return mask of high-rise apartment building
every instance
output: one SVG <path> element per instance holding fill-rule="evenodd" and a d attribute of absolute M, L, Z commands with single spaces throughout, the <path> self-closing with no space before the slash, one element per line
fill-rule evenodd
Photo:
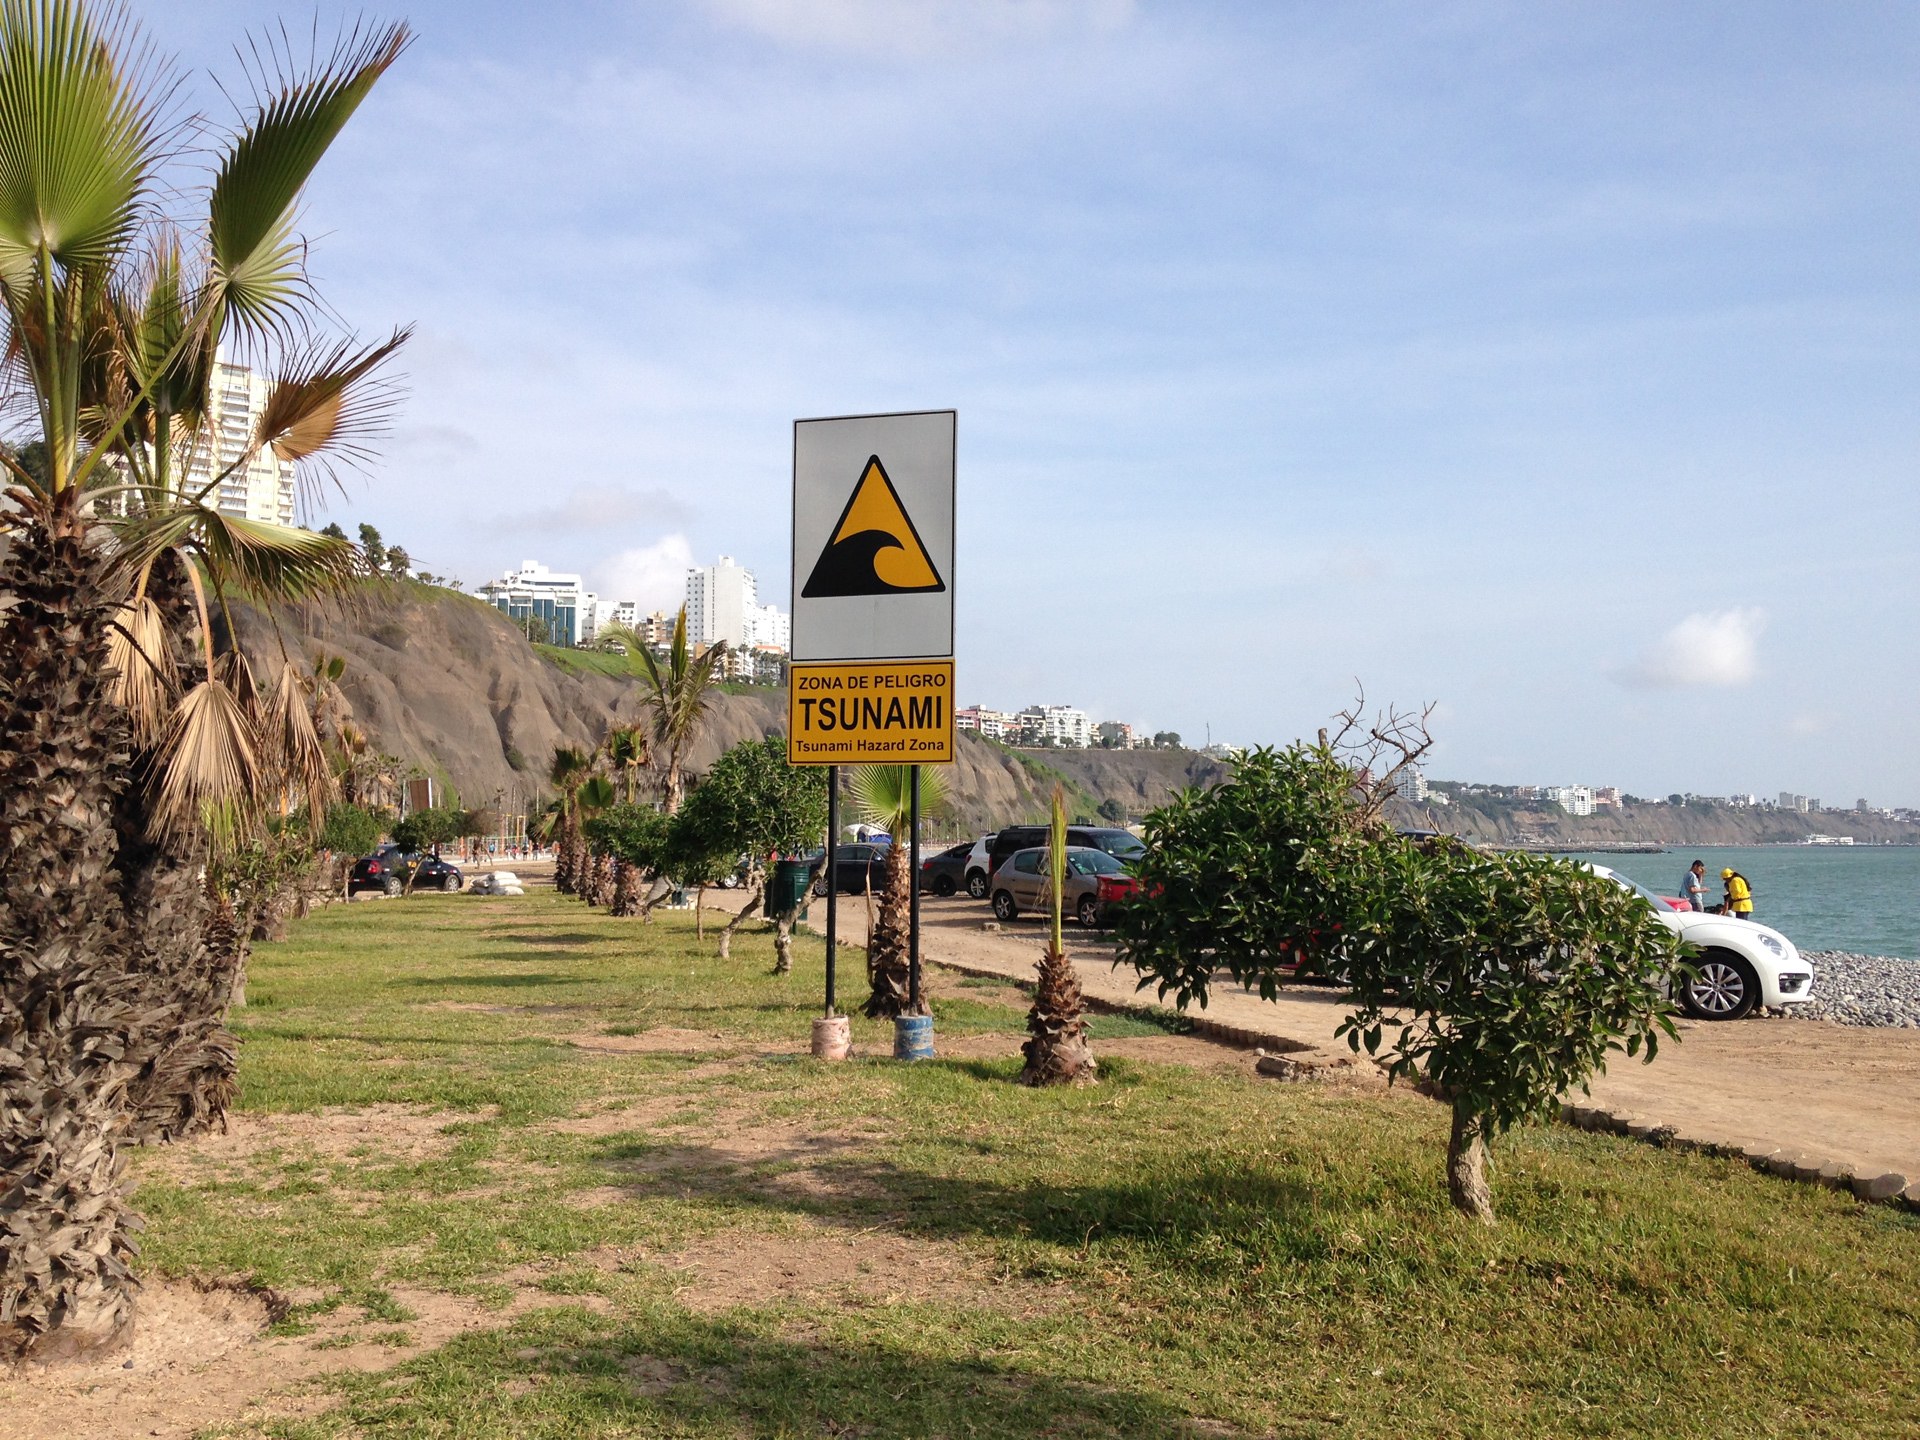
<path fill-rule="evenodd" d="M 687 628 L 689 643 L 697 648 L 723 642 L 736 647 L 747 644 L 749 618 L 758 606 L 754 575 L 723 554 L 715 565 L 688 570 L 686 581 Z"/>
<path fill-rule="evenodd" d="M 1393 777 L 1394 793 L 1400 799 L 1409 803 L 1423 803 L 1429 799 L 1429 784 L 1419 764 L 1409 764 L 1400 769 Z"/>
<path fill-rule="evenodd" d="M 213 369 L 205 428 L 195 441 L 185 467 L 186 485 L 195 493 L 224 475 L 207 497 L 221 514 L 287 526 L 296 524 L 297 495 L 295 465 L 278 459 L 267 446 L 242 465 L 270 391 L 270 382 L 247 367 L 216 359 Z"/>
<path fill-rule="evenodd" d="M 688 570 L 686 582 L 687 627 L 689 643 L 697 648 L 723 642 L 735 649 L 776 647 L 783 652 L 791 649 L 791 618 L 774 604 L 758 604 L 755 576 L 732 558 L 722 554 L 715 565 Z"/>

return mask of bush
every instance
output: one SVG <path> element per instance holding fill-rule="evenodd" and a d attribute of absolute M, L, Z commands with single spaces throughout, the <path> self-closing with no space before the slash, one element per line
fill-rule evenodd
<path fill-rule="evenodd" d="M 1115 917 L 1121 955 L 1181 1008 L 1205 997 L 1217 969 L 1272 999 L 1292 973 L 1317 971 L 1348 984 L 1355 1007 L 1339 1028 L 1354 1048 L 1384 1055 L 1390 1079 L 1421 1079 L 1454 1107 L 1447 1173 L 1455 1205 L 1480 1219 L 1492 1217 L 1484 1170 L 1487 1141 L 1512 1125 L 1548 1113 L 1569 1088 L 1585 1085 L 1615 1049 L 1652 1058 L 1660 1035 L 1676 1034 L 1665 995 L 1680 971 L 1681 947 L 1639 896 L 1573 863 L 1544 857 L 1474 852 L 1456 841 L 1418 842 L 1386 828 L 1352 770 L 1323 743 L 1249 752 L 1220 786 L 1184 792 L 1145 820 L 1146 853 L 1135 865 L 1142 892 Z"/>

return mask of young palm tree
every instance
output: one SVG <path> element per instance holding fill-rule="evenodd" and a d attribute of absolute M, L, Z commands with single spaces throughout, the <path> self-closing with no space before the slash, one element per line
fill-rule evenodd
<path fill-rule="evenodd" d="M 1081 1086 L 1097 1082 L 1096 1064 L 1086 1033 L 1083 998 L 1075 967 L 1064 949 L 1062 909 L 1066 871 L 1067 827 L 1064 792 L 1057 784 L 1053 794 L 1048 855 L 1051 909 L 1049 945 L 1039 961 L 1034 1000 L 1028 1019 L 1029 1039 L 1023 1044 L 1024 1067 L 1019 1080 L 1029 1086 L 1062 1085 Z"/>
<path fill-rule="evenodd" d="M 685 757 L 704 723 L 715 680 L 725 656 L 726 644 L 715 644 L 696 658 L 691 654 L 687 639 L 685 605 L 678 612 L 666 660 L 663 664 L 634 631 L 622 626 L 608 626 L 602 635 L 625 646 L 637 667 L 641 685 L 643 718 L 655 745 L 665 752 L 664 790 L 666 814 L 676 814 L 683 798 Z"/>
<path fill-rule="evenodd" d="M 592 776 L 580 786 L 575 796 L 574 815 L 577 855 L 574 868 L 580 894 L 589 906 L 596 907 L 611 904 L 613 887 L 611 852 L 588 844 L 586 833 L 586 823 L 612 806 L 617 798 L 614 784 L 606 776 Z"/>
<path fill-rule="evenodd" d="M 550 829 L 555 852 L 555 887 L 561 894 L 578 894 L 584 877 L 578 871 L 579 818 L 577 800 L 580 789 L 591 776 L 591 758 L 580 746 L 555 746 L 547 777 L 558 792 Z"/>
<path fill-rule="evenodd" d="M 854 766 L 849 781 L 855 809 L 869 823 L 884 829 L 893 838 L 884 863 L 884 880 L 868 942 L 868 966 L 871 992 L 863 1011 L 870 1018 L 928 1013 L 923 998 L 920 1010 L 913 1010 L 910 991 L 910 923 L 913 883 L 908 842 L 912 808 L 912 767 L 903 765 Z M 921 802 L 924 813 L 940 808 L 946 792 L 938 771 L 922 771 Z"/>
<path fill-rule="evenodd" d="M 208 944 L 192 885 L 205 807 L 255 805 L 254 741 L 241 670 L 197 644 L 198 663 L 181 672 L 182 638 L 211 633 L 207 581 L 232 575 L 266 598 L 347 577 L 355 556 L 301 532 L 213 519 L 202 504 L 183 517 L 163 495 L 137 505 L 138 524 L 109 537 L 91 516 L 94 501 L 126 495 L 117 468 L 146 453 L 142 416 L 193 355 L 208 356 L 229 324 L 238 338 L 293 337 L 314 306 L 293 221 L 300 190 L 322 153 L 407 39 L 401 27 L 354 39 L 309 78 L 268 81 L 257 109 L 224 149 L 185 279 L 167 237 L 180 231 L 164 205 L 181 190 L 166 179 L 168 83 L 131 24 L 115 9 L 98 25 L 80 0 L 0 0 L 0 306 L 9 379 L 32 413 L 36 463 L 5 453 L 8 546 L 0 582 L 11 603 L 0 620 L 0 873 L 10 878 L 0 909 L 0 1148 L 0 1358 L 62 1358 L 116 1342 L 132 1323 L 128 1222 L 119 1178 L 129 1082 L 154 1075 L 168 1043 L 163 1013 L 203 1003 L 172 989 L 204 962 Z M 332 402 L 315 395 L 315 366 L 304 391 L 289 392 L 273 435 L 295 461 L 336 431 L 350 399 L 341 375 Z M 167 326 L 134 327 L 135 308 L 168 319 Z"/>

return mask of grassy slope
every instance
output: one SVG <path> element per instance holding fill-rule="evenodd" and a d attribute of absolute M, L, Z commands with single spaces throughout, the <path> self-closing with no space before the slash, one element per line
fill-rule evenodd
<path fill-rule="evenodd" d="M 1215 1435 L 1802 1435 L 1896 1434 L 1920 1406 L 1920 1226 L 1911 1218 L 1714 1161 L 1564 1129 L 1527 1131 L 1498 1147 L 1498 1229 L 1465 1225 L 1444 1205 L 1439 1107 L 1120 1061 L 1094 1091 L 1036 1094 L 1012 1084 L 1012 1062 L 859 1063 L 838 1067 L 751 1052 L 755 1042 L 801 1043 L 819 988 L 819 942 L 802 942 L 796 976 L 769 977 L 767 941 L 746 936 L 722 966 L 679 914 L 642 928 L 539 894 L 503 903 L 441 896 L 329 910 L 257 954 L 244 1024 L 244 1106 L 259 1113 L 398 1100 L 466 1113 L 452 1157 L 421 1162 L 378 1151 L 327 1161 L 296 1146 L 176 1181 L 145 1167 L 146 1265 L 161 1272 L 250 1273 L 277 1287 L 319 1286 L 322 1306 L 360 1305 L 369 1327 L 404 1325 L 383 1287 L 410 1282 L 502 1298 L 501 1272 L 528 1261 L 556 1262 L 545 1289 L 605 1296 L 607 1314 L 565 1303 L 446 1346 L 389 1375 L 343 1379 L 339 1411 L 232 1433 L 319 1436 L 895 1435 L 1182 1435 L 1201 1416 Z M 862 1234 L 876 1265 L 911 1270 L 918 1243 L 940 1241 L 981 1264 L 979 1303 L 793 1302 L 701 1315 L 678 1304 L 660 1253 L 718 1231 L 794 1233 L 821 1221 Z M 779 1125 L 870 1137 L 812 1162 L 827 1184 L 779 1186 L 792 1160 L 732 1165 L 704 1143 L 716 1130 Z M 669 1024 L 712 1035 L 707 1056 L 589 1054 L 554 1040 L 565 1032 L 633 1033 Z M 977 989 L 941 1009 L 941 1033 L 1018 1028 L 1022 1017 Z M 556 1129 L 564 1117 L 645 1105 L 612 1135 Z M 1021 1308 L 997 1302 L 995 1277 L 1065 1301 Z M 633 1384 L 640 1356 L 666 1362 L 673 1384 Z M 616 1270 L 578 1262 L 609 1245 L 629 1256 Z M 855 1020 L 856 1044 L 883 1050 L 881 1027 Z"/>

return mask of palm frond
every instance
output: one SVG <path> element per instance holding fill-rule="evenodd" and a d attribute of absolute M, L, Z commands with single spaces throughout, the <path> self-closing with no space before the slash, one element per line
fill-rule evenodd
<path fill-rule="evenodd" d="M 849 789 L 856 811 L 869 823 L 904 841 L 912 813 L 912 765 L 863 765 L 850 768 Z M 921 775 L 921 809 L 923 815 L 929 814 L 945 803 L 945 785 L 938 771 L 923 768 Z"/>
<path fill-rule="evenodd" d="M 147 594 L 139 594 L 121 606 L 115 614 L 108 633 L 109 654 L 114 673 L 111 692 L 114 702 L 129 714 L 137 745 L 150 747 L 163 731 L 178 681 L 166 619 L 161 607 Z"/>
<path fill-rule="evenodd" d="M 361 464 L 372 457 L 371 441 L 383 433 L 401 393 L 379 370 L 410 337 L 411 329 L 401 328 L 384 342 L 355 350 L 350 340 L 297 352 L 274 382 L 260 415 L 245 458 L 266 450 L 283 462 L 317 462 L 329 479 L 339 484 L 332 463 Z M 311 493 L 302 496 L 310 506 L 320 497 Z"/>
<path fill-rule="evenodd" d="M 333 775 L 326 751 L 315 725 L 307 685 L 296 664 L 286 661 L 262 707 L 260 731 L 262 750 L 287 790 L 303 799 L 316 829 L 322 823 L 333 788 Z"/>
<path fill-rule="evenodd" d="M 315 74 L 294 77 L 279 50 L 271 48 L 261 68 L 254 114 L 236 137 L 217 172 L 209 204 L 210 284 L 217 292 L 225 318 L 247 337 L 294 341 L 308 297 L 303 244 L 294 233 L 297 203 L 304 185 L 350 116 L 411 40 L 407 26 L 397 23 L 347 34 Z"/>
<path fill-rule="evenodd" d="M 554 748 L 549 768 L 549 782 L 567 791 L 573 788 L 585 777 L 591 761 L 584 750 L 577 746 L 559 745 Z"/>
<path fill-rule="evenodd" d="M 153 797 L 152 822 L 157 831 L 175 832 L 203 822 L 209 809 L 248 805 L 257 792 L 259 769 L 251 720 L 236 692 L 219 678 L 210 678 L 188 689 L 170 716 L 158 748 L 160 760 Z"/>
<path fill-rule="evenodd" d="M 185 549 L 199 558 L 217 592 L 236 586 L 254 596 L 292 602 L 346 589 L 366 575 L 364 555 L 349 541 L 300 529 L 225 515 L 205 504 L 181 503 L 160 513 L 127 521 L 116 533 L 114 562 L 115 569 L 140 568 L 170 549 Z"/>
<path fill-rule="evenodd" d="M 44 251 L 64 270 L 107 266 L 121 254 L 135 231 L 162 143 L 158 115 L 167 80 L 124 10 L 106 6 L 107 24 L 100 28 L 80 0 L 5 0 L 0 6 L 0 189 L 0 285 L 16 292 L 34 283 L 37 256 Z"/>

